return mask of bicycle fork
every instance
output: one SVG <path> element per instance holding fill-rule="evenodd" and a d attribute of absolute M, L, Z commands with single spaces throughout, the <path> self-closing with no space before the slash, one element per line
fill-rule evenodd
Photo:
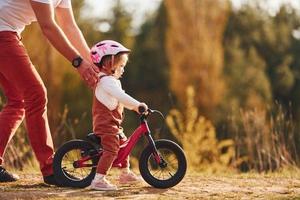
<path fill-rule="evenodd" d="M 167 164 L 163 158 L 160 154 L 156 147 L 155 143 L 150 133 L 151 132 L 147 132 L 146 134 L 145 132 L 145 137 L 147 138 L 148 142 L 152 149 L 152 154 L 154 158 L 154 159 L 158 165 L 162 168 L 168 167 L 167 166 Z"/>

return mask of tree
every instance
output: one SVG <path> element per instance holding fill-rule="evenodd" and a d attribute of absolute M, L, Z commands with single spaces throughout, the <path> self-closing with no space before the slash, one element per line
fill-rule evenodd
<path fill-rule="evenodd" d="M 267 64 L 265 60 L 257 50 L 257 46 L 260 42 L 261 38 L 259 31 L 265 26 L 264 21 L 265 16 L 250 7 L 246 7 L 238 11 L 231 10 L 226 28 L 225 30 L 223 43 L 225 52 L 224 74 L 226 78 L 227 88 L 226 95 L 222 105 L 223 116 L 219 116 L 220 120 L 225 119 L 230 112 L 232 111 L 234 115 L 238 113 L 241 108 L 259 108 L 264 109 L 266 105 L 272 103 L 272 90 L 270 81 L 267 72 Z"/>
<path fill-rule="evenodd" d="M 153 16 L 148 18 L 142 26 L 139 34 L 135 36 L 135 41 L 130 58 L 131 61 L 129 62 L 124 79 L 124 86 L 133 92 L 137 97 L 142 99 L 155 108 L 165 111 L 170 107 L 170 103 L 168 100 L 168 85 L 169 71 L 165 48 L 166 13 L 164 5 L 162 3 L 159 9 Z"/>
<path fill-rule="evenodd" d="M 239 110 L 254 110 L 263 113 L 267 111 L 275 112 L 278 105 L 283 106 L 283 110 L 292 110 L 292 116 L 285 116 L 287 112 L 283 112 L 282 116 L 291 119 L 295 119 L 295 121 L 289 120 L 290 125 L 295 127 L 295 122 L 300 119 L 299 108 L 299 60 L 299 40 L 294 34 L 299 26 L 299 16 L 295 10 L 286 6 L 282 6 L 278 13 L 272 16 L 255 4 L 245 6 L 238 10 L 231 10 L 224 37 L 225 57 L 225 63 L 224 72 L 226 76 L 226 81 L 228 85 L 228 91 L 222 107 L 222 113 L 227 113 L 220 118 L 224 119 L 232 114 L 234 119 L 239 117 Z M 299 132 L 294 129 L 283 130 L 288 133 L 289 137 L 295 137 L 294 139 L 300 141 L 296 135 Z M 219 127 L 224 126 L 224 121 L 218 124 Z M 233 107 L 236 112 L 234 113 L 230 112 Z M 286 140 L 291 139 L 286 136 Z M 288 132 L 291 130 L 296 132 L 292 132 Z"/>
<path fill-rule="evenodd" d="M 258 78 L 263 76 L 256 77 L 256 81 L 260 84 L 248 84 L 252 88 L 256 87 L 257 94 L 259 94 L 266 105 L 271 104 L 276 100 L 282 104 L 287 108 L 292 100 L 293 105 L 297 106 L 297 101 L 293 97 L 297 83 L 298 60 L 297 51 L 297 39 L 293 37 L 293 32 L 300 26 L 299 17 L 293 9 L 283 6 L 275 16 L 271 16 L 265 11 L 255 4 L 253 5 L 246 5 L 241 9 L 236 11 L 232 10 L 229 18 L 224 37 L 225 57 L 225 71 L 228 81 L 233 85 L 239 85 L 241 81 L 247 79 L 248 75 L 245 73 L 239 75 L 234 72 L 238 69 L 245 71 L 250 59 L 258 59 L 262 62 L 255 64 L 257 69 L 259 68 L 264 77 L 263 80 Z M 237 89 L 233 87 L 229 87 L 229 96 L 240 99 L 238 105 L 245 107 L 244 102 L 247 102 L 241 96 Z M 248 56 L 250 52 L 255 52 L 256 56 Z M 239 54 L 244 56 L 233 56 Z M 251 105 L 254 107 L 260 105 Z M 264 91 L 262 94 L 259 90 Z"/>
<path fill-rule="evenodd" d="M 102 39 L 110 39 L 115 40 L 121 43 L 130 48 L 133 46 L 134 38 L 132 34 L 131 33 L 132 28 L 131 25 L 132 17 L 130 13 L 124 9 L 124 7 L 121 2 L 120 0 L 115 0 L 114 2 L 114 6 L 112 9 L 112 14 L 113 14 L 112 18 L 110 18 L 98 19 L 98 26 L 102 23 L 108 23 L 110 28 L 107 32 L 102 33 Z"/>
<path fill-rule="evenodd" d="M 170 87 L 175 93 L 180 102 L 185 102 L 185 92 L 188 85 L 192 85 L 197 92 L 196 99 L 196 104 L 205 115 L 211 118 L 213 117 L 215 109 L 222 99 L 224 88 L 224 81 L 222 76 L 223 58 L 223 45 L 222 47 L 223 32 L 226 25 L 228 2 L 218 0 L 214 1 L 206 0 L 201 1 L 197 0 L 167 0 L 163 2 L 166 4 L 168 20 L 167 41 L 166 40 L 168 61 L 170 62 Z"/>

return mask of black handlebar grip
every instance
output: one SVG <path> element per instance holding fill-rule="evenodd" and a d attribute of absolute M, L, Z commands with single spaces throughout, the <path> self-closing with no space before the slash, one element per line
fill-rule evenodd
<path fill-rule="evenodd" d="M 139 106 L 138 109 L 139 113 L 144 113 L 146 110 L 144 106 Z"/>

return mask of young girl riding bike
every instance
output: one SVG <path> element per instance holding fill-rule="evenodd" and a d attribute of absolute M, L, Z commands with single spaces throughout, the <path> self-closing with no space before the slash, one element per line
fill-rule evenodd
<path fill-rule="evenodd" d="M 110 183 L 105 177 L 112 166 L 113 162 L 117 156 L 120 147 L 127 139 L 123 132 L 123 128 L 121 126 L 123 119 L 123 107 L 138 112 L 138 107 L 144 107 L 146 111 L 148 109 L 147 105 L 136 100 L 127 94 L 122 89 L 120 80 L 119 80 L 124 72 L 124 68 L 128 60 L 128 54 L 131 51 L 119 43 L 111 40 L 103 40 L 91 48 L 91 55 L 93 62 L 100 68 L 99 80 L 94 91 L 94 95 L 92 112 L 93 118 L 93 131 L 97 136 L 101 138 L 101 144 L 104 151 L 98 163 L 96 174 L 90 186 L 91 189 L 100 190 L 117 190 L 117 186 Z M 121 172 L 119 179 L 119 183 L 126 183 L 138 181 L 142 180 L 129 169 L 129 156 L 120 166 Z"/>

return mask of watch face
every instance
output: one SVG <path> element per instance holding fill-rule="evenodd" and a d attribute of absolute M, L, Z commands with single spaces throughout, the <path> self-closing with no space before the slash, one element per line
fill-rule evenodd
<path fill-rule="evenodd" d="M 74 59 L 73 58 L 72 65 L 77 68 L 78 67 L 79 67 L 82 61 L 82 58 L 80 57 L 78 57 Z"/>
<path fill-rule="evenodd" d="M 78 60 L 74 60 L 74 64 L 73 62 L 74 66 L 78 66 L 79 65 L 79 61 Z"/>

